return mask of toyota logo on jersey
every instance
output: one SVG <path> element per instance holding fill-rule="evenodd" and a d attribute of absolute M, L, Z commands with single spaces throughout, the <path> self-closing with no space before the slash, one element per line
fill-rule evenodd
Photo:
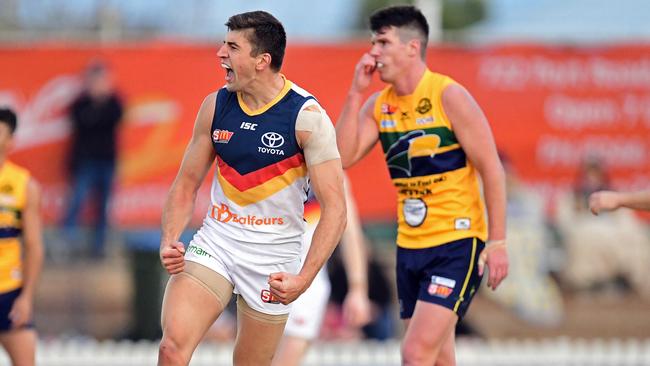
<path fill-rule="evenodd" d="M 277 148 L 283 145 L 284 143 L 284 137 L 281 135 L 275 132 L 267 132 L 262 135 L 261 140 L 261 141 L 264 145 L 265 146 L 269 148 Z"/>

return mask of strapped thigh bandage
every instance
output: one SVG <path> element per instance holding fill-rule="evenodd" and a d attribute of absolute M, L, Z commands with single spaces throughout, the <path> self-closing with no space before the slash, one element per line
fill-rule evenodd
<path fill-rule="evenodd" d="M 233 291 L 233 285 L 228 280 L 218 273 L 200 264 L 190 261 L 186 261 L 184 271 L 180 273 L 189 277 L 196 281 L 216 296 L 218 301 L 219 301 L 224 309 L 227 306 L 231 298 Z"/>
<path fill-rule="evenodd" d="M 267 314 L 261 312 L 253 309 L 249 306 L 241 295 L 238 295 L 237 300 L 237 306 L 238 312 L 258 321 L 271 324 L 277 324 L 286 323 L 288 316 L 288 314 L 275 315 Z"/>

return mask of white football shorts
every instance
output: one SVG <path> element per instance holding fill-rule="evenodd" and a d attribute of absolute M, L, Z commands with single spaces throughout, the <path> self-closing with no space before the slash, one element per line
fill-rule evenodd
<path fill-rule="evenodd" d="M 236 249 L 249 243 L 237 243 L 220 235 L 211 227 L 203 225 L 200 230 L 196 233 L 186 249 L 185 260 L 198 263 L 218 273 L 228 280 L 234 287 L 233 293 L 241 295 L 249 307 L 264 314 L 275 315 L 284 315 L 290 312 L 291 304 L 285 305 L 278 302 L 271 294 L 269 289 L 268 280 L 270 274 L 276 272 L 298 273 L 300 266 L 300 260 L 298 256 L 293 260 L 287 261 L 285 256 L 280 256 L 277 263 L 272 263 L 273 250 L 275 245 L 268 245 L 269 264 L 254 263 L 247 259 L 247 253 L 243 250 Z"/>

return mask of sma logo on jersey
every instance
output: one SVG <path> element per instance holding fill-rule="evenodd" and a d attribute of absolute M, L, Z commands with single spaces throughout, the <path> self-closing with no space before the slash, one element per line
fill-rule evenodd
<path fill-rule="evenodd" d="M 214 143 L 228 143 L 234 134 L 235 133 L 227 130 L 216 129 L 213 131 L 212 138 Z"/>

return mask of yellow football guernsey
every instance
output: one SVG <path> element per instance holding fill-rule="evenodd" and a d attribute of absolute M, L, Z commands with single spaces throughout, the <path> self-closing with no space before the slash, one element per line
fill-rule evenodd
<path fill-rule="evenodd" d="M 28 171 L 6 160 L 0 169 L 0 293 L 8 292 L 22 287 L 22 262 L 21 243 L 20 239 L 22 232 L 22 213 L 25 206 L 27 185 L 30 175 Z"/>
<path fill-rule="evenodd" d="M 398 191 L 398 228 L 397 245 L 406 248 L 428 248 L 463 238 L 477 237 L 485 242 L 488 235 L 484 215 L 484 206 L 475 169 L 468 160 L 455 135 L 450 122 L 443 110 L 441 96 L 445 87 L 456 82 L 450 78 L 427 70 L 412 95 L 397 96 L 391 85 L 384 89 L 377 98 L 374 108 L 374 117 L 377 122 L 387 165 L 393 182 Z"/>

